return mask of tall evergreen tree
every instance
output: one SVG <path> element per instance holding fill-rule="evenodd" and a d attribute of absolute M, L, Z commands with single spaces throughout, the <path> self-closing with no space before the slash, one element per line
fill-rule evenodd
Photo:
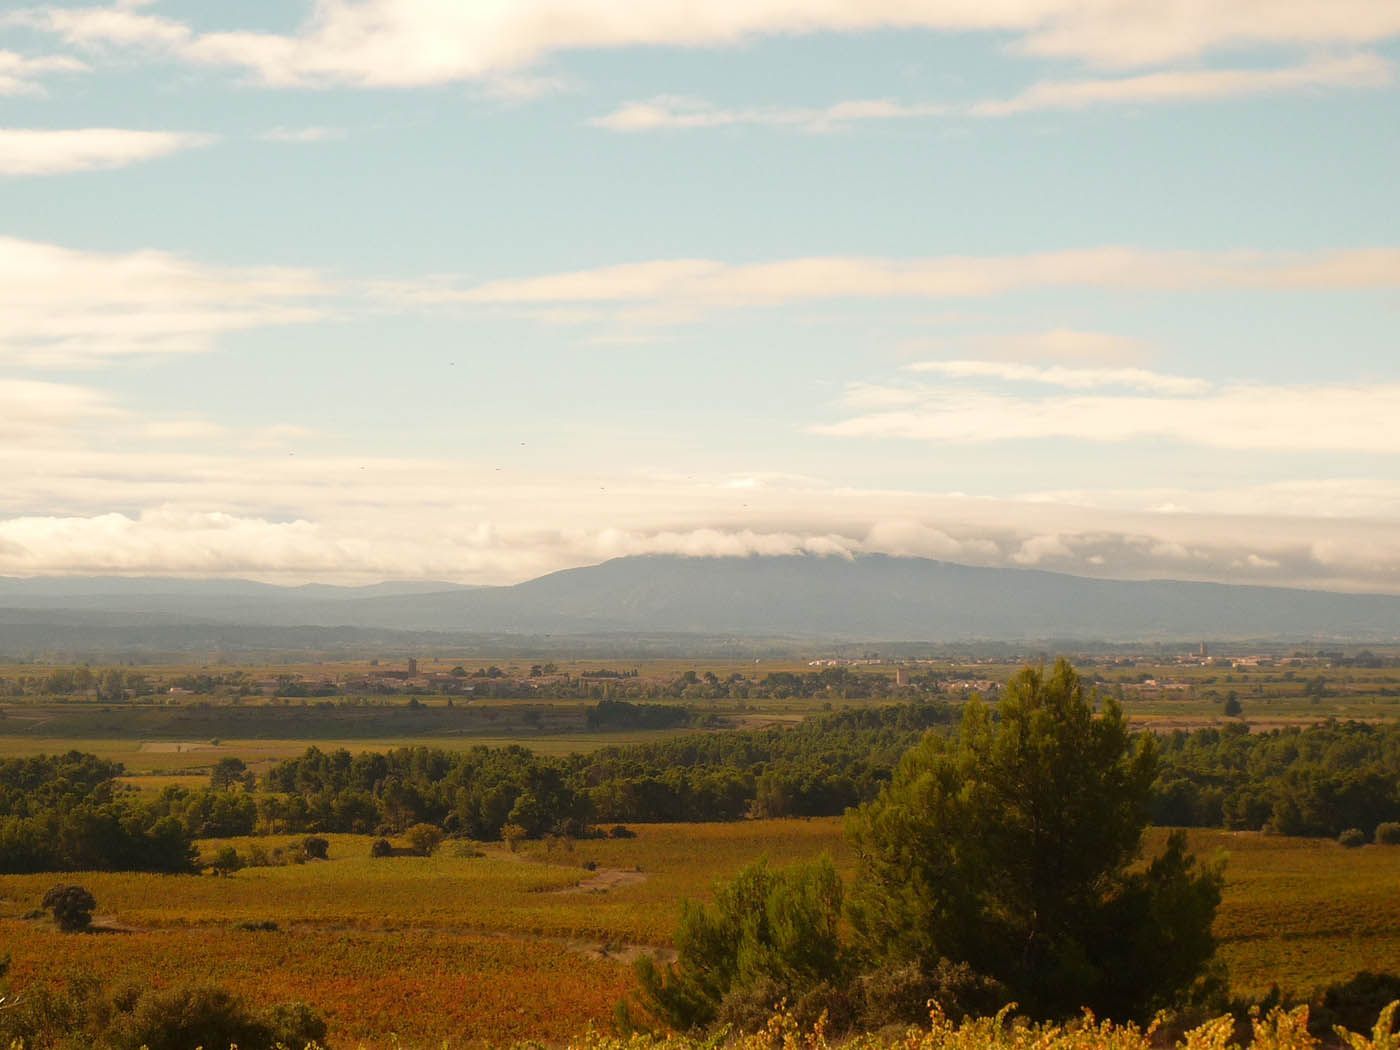
<path fill-rule="evenodd" d="M 1011 680 L 994 712 L 979 701 L 968 703 L 959 731 L 951 738 L 929 734 L 901 762 L 894 778 L 877 799 L 850 815 L 848 829 L 862 868 L 851 893 L 851 915 L 863 949 L 872 961 L 935 968 L 941 959 L 966 965 L 1000 982 L 1022 1009 L 1038 1017 L 1068 1016 L 1085 1006 L 1112 1017 L 1139 1017 L 1179 996 L 1207 966 L 1215 947 L 1210 932 L 1222 881 L 1219 869 L 1196 866 L 1179 834 L 1170 838 L 1165 853 L 1146 867 L 1138 866 L 1156 767 L 1156 748 L 1149 735 L 1132 738 L 1119 705 L 1107 699 L 1099 713 L 1069 662 L 1060 660 L 1049 673 L 1028 667 Z"/>

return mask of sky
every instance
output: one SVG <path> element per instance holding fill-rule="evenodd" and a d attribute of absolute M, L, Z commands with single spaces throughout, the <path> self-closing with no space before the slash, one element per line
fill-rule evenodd
<path fill-rule="evenodd" d="M 1400 593 L 1400 5 L 1391 0 L 589 0 L 150 0 L 49 4 L 7 0 L 0 16 L 0 575 L 106 574 L 246 577 L 282 583 L 428 579 L 497 584 L 629 554 L 889 553 L 1116 578 L 1172 578 Z"/>

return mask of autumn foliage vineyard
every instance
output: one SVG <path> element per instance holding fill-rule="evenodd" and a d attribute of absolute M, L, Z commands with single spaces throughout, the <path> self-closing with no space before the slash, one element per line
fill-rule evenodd
<path fill-rule="evenodd" d="M 708 896 L 714 883 L 760 855 L 780 864 L 829 853 L 846 873 L 853 867 L 838 820 L 787 820 L 714 825 L 638 825 L 635 838 L 528 844 L 520 849 L 447 843 L 435 856 L 370 859 L 368 836 L 330 836 L 329 861 L 242 870 L 227 878 L 88 872 L 82 879 L 98 900 L 97 933 L 73 937 L 29 915 L 54 878 L 42 874 L 0 878 L 0 935 L 13 960 L 10 982 L 16 988 L 96 973 L 113 986 L 217 981 L 260 1003 L 300 1000 L 314 1004 L 329 1020 L 335 1046 L 382 1046 L 392 1032 L 408 1047 L 504 1044 L 527 1039 L 559 1044 L 593 1026 L 609 1030 L 615 1004 L 633 988 L 632 961 L 642 951 L 665 955 L 680 899 Z M 1206 831 L 1193 833 L 1193 847 L 1203 855 L 1228 854 L 1230 880 L 1216 929 L 1237 991 L 1261 995 L 1274 981 L 1301 994 L 1364 969 L 1400 971 L 1400 849 L 1376 846 L 1347 851 L 1333 842 Z M 290 840 L 235 840 L 240 849 Z M 200 846 L 209 855 L 227 843 L 208 840 Z"/>

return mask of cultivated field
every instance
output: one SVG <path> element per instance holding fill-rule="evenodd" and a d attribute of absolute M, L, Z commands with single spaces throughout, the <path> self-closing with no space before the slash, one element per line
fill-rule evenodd
<path fill-rule="evenodd" d="M 166 984 L 189 979 L 216 980 L 264 1002 L 302 998 L 328 1013 L 338 1045 L 382 1045 L 392 1031 L 411 1046 L 564 1039 L 591 1024 L 608 1025 L 615 1002 L 631 987 L 630 962 L 639 951 L 665 952 L 682 898 L 706 896 L 714 883 L 761 855 L 779 864 L 829 852 L 844 872 L 852 868 L 837 819 L 637 826 L 635 839 L 586 840 L 567 848 L 536 843 L 519 852 L 448 842 L 435 857 L 369 858 L 369 838 L 331 835 L 330 861 L 240 871 L 231 877 L 85 873 L 76 877 L 97 896 L 103 933 L 60 936 L 46 921 L 23 918 L 58 876 L 0 877 L 0 937 L 13 957 L 13 985 L 95 972 L 114 982 Z M 1400 848 L 1344 849 L 1331 842 L 1196 830 L 1191 843 L 1204 856 L 1227 853 L 1229 883 L 1217 927 L 1234 986 L 1240 992 L 1263 992 L 1273 981 L 1301 992 L 1365 969 L 1400 970 Z M 235 840 L 241 851 L 291 839 Z M 275 931 L 238 928 L 276 922 Z M 202 843 L 208 853 L 224 843 Z"/>

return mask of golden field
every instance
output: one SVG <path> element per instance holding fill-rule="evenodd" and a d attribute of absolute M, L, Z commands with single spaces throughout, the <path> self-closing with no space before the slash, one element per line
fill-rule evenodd
<path fill-rule="evenodd" d="M 383 1045 L 393 1032 L 408 1046 L 461 1046 L 529 1039 L 559 1042 L 593 1024 L 605 1027 L 631 982 L 630 961 L 639 950 L 665 950 L 683 897 L 704 897 L 715 883 L 761 855 L 781 864 L 829 852 L 844 871 L 852 871 L 838 819 L 637 826 L 634 839 L 585 840 L 568 847 L 535 843 L 516 855 L 501 847 L 447 842 L 435 857 L 369 858 L 369 838 L 331 835 L 330 861 L 282 867 L 248 868 L 230 877 L 87 873 L 70 877 L 95 893 L 102 933 L 61 936 L 46 921 L 23 918 L 60 875 L 0 877 L 0 937 L 13 958 L 12 984 L 16 987 L 87 971 L 114 983 L 169 984 L 185 980 L 217 980 L 261 1002 L 303 999 L 327 1013 L 336 1045 Z M 1200 830 L 1190 836 L 1201 856 L 1228 855 L 1228 885 L 1216 928 L 1237 992 L 1261 992 L 1274 982 L 1301 992 L 1364 969 L 1400 969 L 1400 848 L 1344 849 L 1331 842 Z M 243 853 L 254 842 L 266 848 L 295 839 L 231 840 Z M 275 931 L 240 930 L 238 923 L 276 922 Z M 208 853 L 224 843 L 205 842 Z"/>

